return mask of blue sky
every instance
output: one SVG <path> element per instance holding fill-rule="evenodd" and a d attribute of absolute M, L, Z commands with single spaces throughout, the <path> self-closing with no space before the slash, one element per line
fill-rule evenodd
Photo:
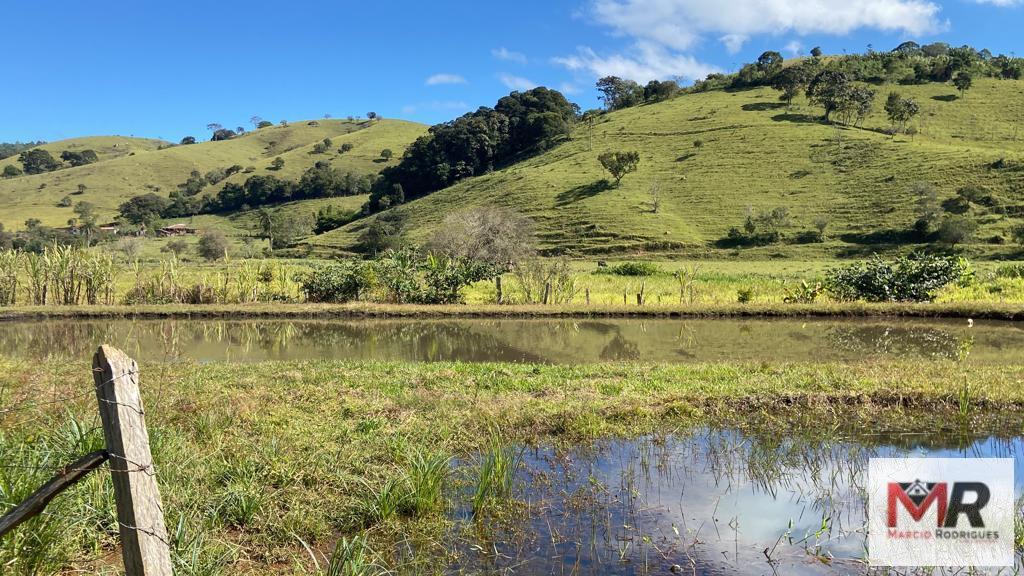
<path fill-rule="evenodd" d="M 376 113 L 431 123 L 447 120 L 481 105 L 491 105 L 510 90 L 542 85 L 560 89 L 585 108 L 597 106 L 594 79 L 610 73 L 645 81 L 653 77 L 683 76 L 688 82 L 711 71 L 731 71 L 769 48 L 790 56 L 820 45 L 826 53 L 861 52 L 869 45 L 888 50 L 904 39 L 969 44 L 1008 54 L 1019 49 L 1014 41 L 1024 26 L 1024 0 L 522 0 L 498 3 L 481 0 L 398 0 L 389 2 L 345 0 L 238 1 L 66 0 L 5 0 L 3 38 L 8 55 L 0 98 L 0 141 L 55 139 L 94 134 L 123 134 L 177 140 L 186 135 L 206 136 L 205 124 L 246 125 L 254 114 L 273 121 Z"/>

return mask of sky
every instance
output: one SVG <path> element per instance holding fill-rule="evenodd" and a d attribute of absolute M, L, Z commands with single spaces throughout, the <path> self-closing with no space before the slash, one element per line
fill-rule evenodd
<path fill-rule="evenodd" d="M 384 116 L 437 124 L 494 102 L 504 94 L 541 85 L 560 90 L 585 109 L 599 106 L 593 82 L 601 76 L 616 75 L 641 81 L 679 77 L 687 84 L 712 72 L 730 72 L 767 50 L 777 50 L 787 57 L 804 55 L 817 45 L 827 54 L 891 49 L 904 40 L 966 44 L 1005 54 L 1024 51 L 1014 40 L 1024 28 L 1024 0 L 520 0 L 499 3 L 482 0 L 291 0 L 287 2 L 256 0 L 94 0 L 0 0 L 3 11 L 2 37 L 9 58 L 0 82 L 0 141 L 53 140 L 84 135 L 117 134 L 178 140 L 187 135 L 208 138 L 207 123 L 247 127 L 253 115 L 272 121 L 364 115 L 371 110 Z"/>

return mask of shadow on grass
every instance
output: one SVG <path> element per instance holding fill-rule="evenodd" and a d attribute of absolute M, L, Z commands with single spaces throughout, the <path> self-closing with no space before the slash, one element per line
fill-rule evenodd
<path fill-rule="evenodd" d="M 745 104 L 741 106 L 742 110 L 747 111 L 762 111 L 776 110 L 787 107 L 786 103 L 779 102 L 771 103 L 773 102 L 761 102 L 755 103 Z"/>
<path fill-rule="evenodd" d="M 687 160 L 697 156 L 697 154 L 693 152 L 692 152 L 681 155 L 674 161 L 679 162 L 683 162 Z"/>
<path fill-rule="evenodd" d="M 771 117 L 772 120 L 778 122 L 788 122 L 809 124 L 810 123 L 818 124 L 822 123 L 822 119 L 820 116 L 800 113 L 783 113 Z"/>
<path fill-rule="evenodd" d="M 932 96 L 931 99 L 936 101 L 947 102 L 952 102 L 957 100 L 958 96 L 955 94 L 951 94 L 947 95 L 942 95 Z"/>
<path fill-rule="evenodd" d="M 902 229 L 892 229 L 890 228 L 861 233 L 854 232 L 842 234 L 839 238 L 843 241 L 851 244 L 866 245 L 886 245 L 909 244 L 919 241 L 919 237 L 914 230 Z"/>
<path fill-rule="evenodd" d="M 556 198 L 556 205 L 562 206 L 592 197 L 613 187 L 607 179 L 602 179 L 592 183 L 578 186 L 560 193 Z"/>

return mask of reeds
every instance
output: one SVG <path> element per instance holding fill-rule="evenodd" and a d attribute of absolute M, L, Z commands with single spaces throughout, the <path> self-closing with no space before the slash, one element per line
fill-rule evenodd
<path fill-rule="evenodd" d="M 26 302 L 31 305 L 43 305 L 114 304 L 114 287 L 120 270 L 110 255 L 93 251 L 87 251 L 77 247 L 54 244 L 45 248 L 41 253 L 31 253 L 23 254 L 17 251 L 0 251 L 0 305 L 14 305 L 18 303 L 19 290 L 23 284 L 26 289 Z"/>
<path fill-rule="evenodd" d="M 475 488 L 472 498 L 472 509 L 474 518 L 479 516 L 494 500 L 508 498 L 513 492 L 515 477 L 523 462 L 523 452 L 512 446 L 504 445 L 496 436 L 491 438 L 488 450 L 481 455 L 478 472 L 475 482 Z"/>

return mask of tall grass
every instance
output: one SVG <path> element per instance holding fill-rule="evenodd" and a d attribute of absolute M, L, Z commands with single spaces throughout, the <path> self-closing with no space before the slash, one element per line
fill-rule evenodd
<path fill-rule="evenodd" d="M 488 450 L 480 458 L 478 473 L 475 482 L 475 490 L 472 497 L 472 509 L 474 517 L 481 515 L 494 500 L 511 497 L 514 487 L 515 477 L 523 462 L 523 452 L 513 446 L 503 445 L 497 436 L 491 438 Z"/>

